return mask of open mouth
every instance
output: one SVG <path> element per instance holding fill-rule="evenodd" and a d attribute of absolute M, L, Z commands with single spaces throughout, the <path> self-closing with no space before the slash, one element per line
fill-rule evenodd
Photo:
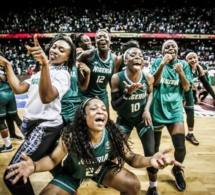
<path fill-rule="evenodd" d="M 96 116 L 95 121 L 97 124 L 102 124 L 103 125 L 105 121 L 105 118 L 103 117 L 97 117 Z"/>

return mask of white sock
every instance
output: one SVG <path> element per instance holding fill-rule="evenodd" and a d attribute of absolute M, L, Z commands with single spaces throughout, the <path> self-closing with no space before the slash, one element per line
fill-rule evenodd
<path fill-rule="evenodd" d="M 3 138 L 5 146 L 8 147 L 11 145 L 10 138 L 8 137 L 4 138 Z"/>
<path fill-rule="evenodd" d="M 188 131 L 188 134 L 193 134 L 193 131 Z"/>
<path fill-rule="evenodd" d="M 150 184 L 150 188 L 157 187 L 157 181 L 153 182 L 150 181 L 149 184 Z"/>

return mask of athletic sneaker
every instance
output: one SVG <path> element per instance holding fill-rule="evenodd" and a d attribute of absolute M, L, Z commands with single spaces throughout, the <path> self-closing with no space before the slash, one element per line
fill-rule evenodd
<path fill-rule="evenodd" d="M 7 147 L 4 145 L 1 147 L 0 148 L 0 153 L 6 152 L 10 152 L 10 151 L 14 150 L 12 145 L 11 145 Z"/>
<path fill-rule="evenodd" d="M 174 166 L 172 169 L 172 173 L 175 178 L 175 183 L 177 187 L 180 191 L 182 191 L 186 189 L 186 183 L 184 179 L 184 171 L 179 167 L 175 168 Z"/>
<path fill-rule="evenodd" d="M 10 139 L 13 140 L 17 140 L 22 141 L 24 139 L 22 137 L 15 134 L 14 135 L 10 135 Z"/>
<path fill-rule="evenodd" d="M 150 188 L 152 187 L 149 187 L 147 192 L 146 195 L 158 195 L 157 188 L 156 187 Z"/>
<path fill-rule="evenodd" d="M 199 143 L 194 136 L 194 134 L 189 134 L 189 132 L 186 136 L 186 140 L 190 141 L 191 143 L 195 145 L 199 145 Z"/>

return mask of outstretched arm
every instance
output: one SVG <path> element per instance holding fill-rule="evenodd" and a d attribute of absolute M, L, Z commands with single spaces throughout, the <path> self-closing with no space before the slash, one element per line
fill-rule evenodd
<path fill-rule="evenodd" d="M 174 160 L 167 156 L 166 157 L 166 153 L 170 152 L 171 150 L 171 148 L 167 149 L 163 150 L 165 151 L 155 153 L 153 156 L 149 157 L 145 157 L 141 155 L 133 153 L 132 151 L 127 150 L 125 154 L 127 159 L 126 162 L 131 166 L 135 168 L 139 168 L 150 167 L 152 166 L 157 169 L 162 169 L 169 165 L 174 165 L 179 166 L 182 168 L 184 168 L 184 166 L 180 163 Z"/>
<path fill-rule="evenodd" d="M 27 92 L 29 87 L 29 84 L 25 82 L 20 82 L 20 81 L 15 74 L 12 68 L 12 66 L 10 62 L 2 56 L 0 56 L 0 66 L 3 66 L 5 69 L 7 75 L 7 79 L 11 87 L 15 94 L 21 94 Z"/>
<path fill-rule="evenodd" d="M 7 170 L 12 169 L 14 170 L 7 175 L 6 175 L 5 179 L 8 179 L 14 176 L 15 176 L 14 180 L 13 180 L 12 184 L 16 184 L 20 177 L 24 177 L 23 178 L 24 183 L 26 183 L 29 176 L 36 172 L 41 172 L 48 171 L 52 169 L 58 164 L 60 163 L 67 153 L 67 150 L 65 146 L 62 142 L 62 141 L 61 137 L 60 140 L 57 146 L 53 152 L 51 154 L 44 157 L 38 161 L 34 162 L 33 160 L 24 153 L 21 154 L 23 161 L 20 162 L 9 166 L 8 165 Z"/>

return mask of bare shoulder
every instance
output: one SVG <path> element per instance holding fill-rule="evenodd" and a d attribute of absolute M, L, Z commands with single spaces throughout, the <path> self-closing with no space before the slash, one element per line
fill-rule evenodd
<path fill-rule="evenodd" d="M 154 76 L 150 73 L 143 72 L 145 73 L 142 74 L 144 74 L 149 84 L 152 84 L 154 81 Z"/>

